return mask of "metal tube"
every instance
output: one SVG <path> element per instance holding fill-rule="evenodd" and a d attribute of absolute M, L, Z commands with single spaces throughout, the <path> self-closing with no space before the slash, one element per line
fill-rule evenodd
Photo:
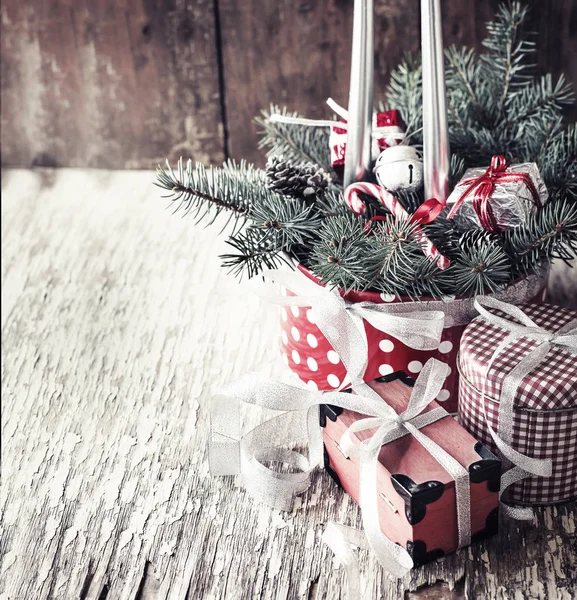
<path fill-rule="evenodd" d="M 444 203 L 447 199 L 450 165 L 450 157 L 447 124 L 447 119 L 441 15 L 440 0 L 421 0 L 421 18 L 423 97 L 423 163 L 425 194 L 425 199 L 434 198 Z"/>
<path fill-rule="evenodd" d="M 352 183 L 362 180 L 370 169 L 371 157 L 371 136 L 373 105 L 374 49 L 373 39 L 374 29 L 373 0 L 355 0 L 350 81 L 347 128 L 347 140 L 345 154 L 344 184 L 345 188 Z"/>

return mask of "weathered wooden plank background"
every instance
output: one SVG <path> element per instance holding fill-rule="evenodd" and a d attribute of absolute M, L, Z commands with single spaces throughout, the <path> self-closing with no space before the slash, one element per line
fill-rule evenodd
<path fill-rule="evenodd" d="M 261 162 L 252 118 L 271 102 L 285 104 L 314 118 L 327 114 L 323 103 L 329 95 L 342 103 L 347 103 L 353 0 L 3 0 L 1 9 L 2 25 L 2 161 L 5 166 L 69 166 L 119 168 L 151 168 L 168 155 L 174 160 L 181 155 L 202 161 L 219 162 L 227 155 Z M 577 82 L 577 0 L 527 0 L 532 9 L 531 23 L 539 48 L 538 68 Z M 419 0 L 376 0 L 376 94 L 383 94 L 389 73 L 405 52 L 419 50 Z M 445 43 L 470 44 L 478 47 L 484 35 L 484 25 L 499 4 L 499 0 L 443 0 Z"/>
<path fill-rule="evenodd" d="M 288 514 L 259 505 L 235 488 L 230 478 L 209 479 L 207 464 L 208 398 L 251 369 L 283 379 L 287 374 L 280 359 L 277 309 L 260 303 L 220 269 L 217 254 L 226 248 L 217 228 L 203 229 L 169 212 L 151 184 L 151 172 L 39 170 L 6 171 L 2 183 L 2 480 L 0 511 L 0 600 L 336 600 L 345 598 L 344 576 L 319 539 L 328 520 L 360 526 L 359 510 L 323 471 L 316 474 L 313 485 Z M 361 553 L 366 598 L 389 600 L 573 600 L 577 595 L 577 511 L 574 504 L 538 510 L 533 523 L 504 522 L 500 537 L 476 544 L 397 581 L 389 578 L 366 552 Z"/>

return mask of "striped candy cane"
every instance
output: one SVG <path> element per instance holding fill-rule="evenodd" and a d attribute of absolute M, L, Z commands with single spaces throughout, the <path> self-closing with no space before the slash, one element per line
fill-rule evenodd
<path fill-rule="evenodd" d="M 375 184 L 360 182 L 349 185 L 344 192 L 344 198 L 346 203 L 354 213 L 360 215 L 366 210 L 365 204 L 358 194 L 363 193 L 372 196 L 379 200 L 393 215 L 418 223 L 427 222 L 420 215 L 422 211 L 418 211 L 412 216 L 406 211 L 395 197 L 389 192 Z M 425 255 L 435 261 L 438 267 L 442 270 L 446 269 L 450 264 L 450 260 L 446 257 L 442 255 L 433 243 L 426 235 L 421 228 L 417 225 L 413 232 L 414 237 L 422 244 Z M 441 204 L 435 203 L 440 208 L 442 208 Z M 428 204 L 424 203 L 423 207 Z M 423 211 L 428 214 L 427 210 Z"/>

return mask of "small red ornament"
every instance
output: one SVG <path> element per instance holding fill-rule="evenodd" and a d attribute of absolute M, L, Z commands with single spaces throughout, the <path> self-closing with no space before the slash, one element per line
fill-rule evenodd
<path fill-rule="evenodd" d="M 373 120 L 373 146 L 372 150 L 373 160 L 377 158 L 381 151 L 388 147 L 396 145 L 398 141 L 403 135 L 403 122 L 398 110 L 389 110 L 391 111 L 380 112 L 376 114 Z M 347 136 L 346 120 L 336 121 L 331 127 L 329 142 L 331 151 L 331 163 L 333 167 L 342 168 L 344 166 Z"/>

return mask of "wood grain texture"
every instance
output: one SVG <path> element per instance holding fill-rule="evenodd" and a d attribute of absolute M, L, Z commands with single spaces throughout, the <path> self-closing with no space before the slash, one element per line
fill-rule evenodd
<path fill-rule="evenodd" d="M 330 114 L 324 103 L 330 95 L 343 104 L 347 104 L 353 0 L 4 0 L 1 8 L 2 46 L 2 163 L 7 166 L 70 166 L 116 168 L 153 168 L 167 156 L 173 161 L 180 156 L 219 164 L 226 154 L 262 164 L 253 117 L 271 103 L 284 104 L 315 119 Z M 531 9 L 530 27 L 536 32 L 539 71 L 566 74 L 569 80 L 577 83 L 577 2 L 573 0 L 526 0 Z M 419 51 L 419 1 L 375 0 L 375 96 L 382 99 L 390 73 L 405 53 Z M 485 22 L 492 18 L 500 0 L 442 0 L 444 42 L 479 46 L 485 35 Z"/>
<path fill-rule="evenodd" d="M 169 213 L 151 185 L 151 173 L 67 170 L 4 172 L 2 212 L 2 283 L 3 473 L 0 544 L 0 599 L 9 600 L 345 599 L 343 574 L 319 539 L 327 520 L 360 526 L 358 507 L 322 471 L 288 514 L 256 504 L 228 478 L 210 480 L 206 463 L 207 403 L 211 395 L 252 368 L 277 377 L 287 376 L 279 359 L 277 310 L 259 303 L 218 268 L 217 253 L 226 249 L 216 230 L 193 227 L 192 221 Z M 391 579 L 362 551 L 363 583 L 368 598 L 434 598 L 571 600 L 577 593 L 576 511 L 574 504 L 538 510 L 533 523 L 504 522 L 501 537 L 463 550 L 397 581 Z"/>
<path fill-rule="evenodd" d="M 252 118 L 271 103 L 287 106 L 311 118 L 327 118 L 332 114 L 324 103 L 329 96 L 346 106 L 348 98 L 352 28 L 352 0 L 268 0 L 219 0 L 222 30 L 222 45 L 229 151 L 234 158 L 242 158 L 262 164 L 264 157 L 256 150 L 257 134 Z M 529 0 L 524 3 L 531 7 L 530 29 L 536 32 L 535 40 L 539 48 L 538 67 L 543 72 L 552 71 L 555 76 L 565 72 L 569 80 L 577 83 L 577 29 L 574 25 L 577 15 L 577 3 L 573 0 Z M 417 53 L 420 48 L 420 1 L 375 0 L 375 99 L 383 98 L 390 73 L 407 52 Z M 493 17 L 500 1 L 442 0 L 444 44 L 470 45 L 479 49 L 486 34 L 485 23 Z"/>
<path fill-rule="evenodd" d="M 2 158 L 4 165 L 75 166 L 117 168 L 152 168 L 168 156 L 174 161 L 181 155 L 208 162 L 220 162 L 225 157 L 219 86 L 215 18 L 212 0 L 63 0 L 37 1 L 5 0 L 2 4 Z"/>

